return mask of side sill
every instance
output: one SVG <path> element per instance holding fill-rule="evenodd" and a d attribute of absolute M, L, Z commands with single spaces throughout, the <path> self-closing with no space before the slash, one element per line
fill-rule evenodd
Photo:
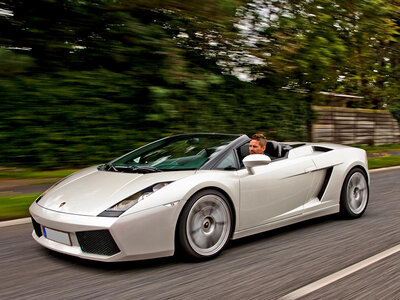
<path fill-rule="evenodd" d="M 314 218 L 332 214 L 338 213 L 340 208 L 338 203 L 334 205 L 324 208 L 305 214 L 299 216 L 295 216 L 290 218 L 254 227 L 240 231 L 234 232 L 232 239 L 233 240 L 259 233 L 275 229 L 297 223 Z"/>

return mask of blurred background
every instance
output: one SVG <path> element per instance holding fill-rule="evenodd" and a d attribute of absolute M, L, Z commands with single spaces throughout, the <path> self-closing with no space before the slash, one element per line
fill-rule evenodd
<path fill-rule="evenodd" d="M 332 94 L 358 96 L 340 104 L 348 107 L 387 110 L 400 120 L 400 0 L 312 0 L 308 1 L 288 0 L 251 1 L 233 0 L 160 1 L 96 0 L 0 0 L 0 165 L 46 169 L 80 167 L 107 161 L 147 142 L 172 134 L 194 132 L 265 133 L 268 138 L 279 140 L 312 140 L 312 124 L 316 118 L 315 105 L 330 105 L 338 99 L 325 97 Z"/>

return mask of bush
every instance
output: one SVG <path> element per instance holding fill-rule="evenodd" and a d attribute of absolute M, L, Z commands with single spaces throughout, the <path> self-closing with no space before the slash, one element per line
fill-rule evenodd
<path fill-rule="evenodd" d="M 80 167 L 107 161 L 147 142 L 172 134 L 194 132 L 219 132 L 252 134 L 256 132 L 264 132 L 269 139 L 286 140 L 306 140 L 307 121 L 310 111 L 308 103 L 294 93 L 271 90 L 248 83 L 244 83 L 233 77 L 211 74 L 204 70 L 199 70 L 197 82 L 189 82 L 185 85 L 145 86 L 135 83 L 135 77 L 99 69 L 94 71 L 61 73 L 31 77 L 20 76 L 11 80 L 0 79 L 0 88 L 2 92 L 2 109 L 0 113 L 0 164 L 10 166 L 34 167 L 40 169 L 69 168 Z"/>
<path fill-rule="evenodd" d="M 400 124 L 400 100 L 396 102 L 389 106 L 389 109 L 392 114 L 398 121 Z"/>

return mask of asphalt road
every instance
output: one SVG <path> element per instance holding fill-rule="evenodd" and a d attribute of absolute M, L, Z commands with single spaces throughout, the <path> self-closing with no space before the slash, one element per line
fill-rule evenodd
<path fill-rule="evenodd" d="M 356 220 L 342 220 L 335 216 L 324 217 L 232 242 L 217 259 L 201 263 L 188 263 L 174 257 L 147 261 L 107 264 L 82 260 L 55 253 L 45 249 L 35 243 L 31 237 L 31 224 L 0 228 L 0 299 L 197 299 L 277 299 L 295 290 L 352 265 L 399 244 L 400 240 L 400 169 L 377 172 L 372 174 L 370 203 L 363 217 Z M 400 299 L 400 252 L 399 252 L 305 296 L 300 299 Z"/>

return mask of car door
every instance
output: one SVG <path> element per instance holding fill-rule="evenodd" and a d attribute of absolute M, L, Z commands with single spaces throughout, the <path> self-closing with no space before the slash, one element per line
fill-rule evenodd
<path fill-rule="evenodd" d="M 306 202 L 313 179 L 313 170 L 315 170 L 315 165 L 310 157 L 300 157 L 292 159 L 285 159 L 274 161 L 267 165 L 255 167 L 253 168 L 254 174 L 249 174 L 245 168 L 238 171 L 240 186 L 240 207 L 239 230 L 243 230 L 277 221 L 302 214 L 304 203 Z"/>

